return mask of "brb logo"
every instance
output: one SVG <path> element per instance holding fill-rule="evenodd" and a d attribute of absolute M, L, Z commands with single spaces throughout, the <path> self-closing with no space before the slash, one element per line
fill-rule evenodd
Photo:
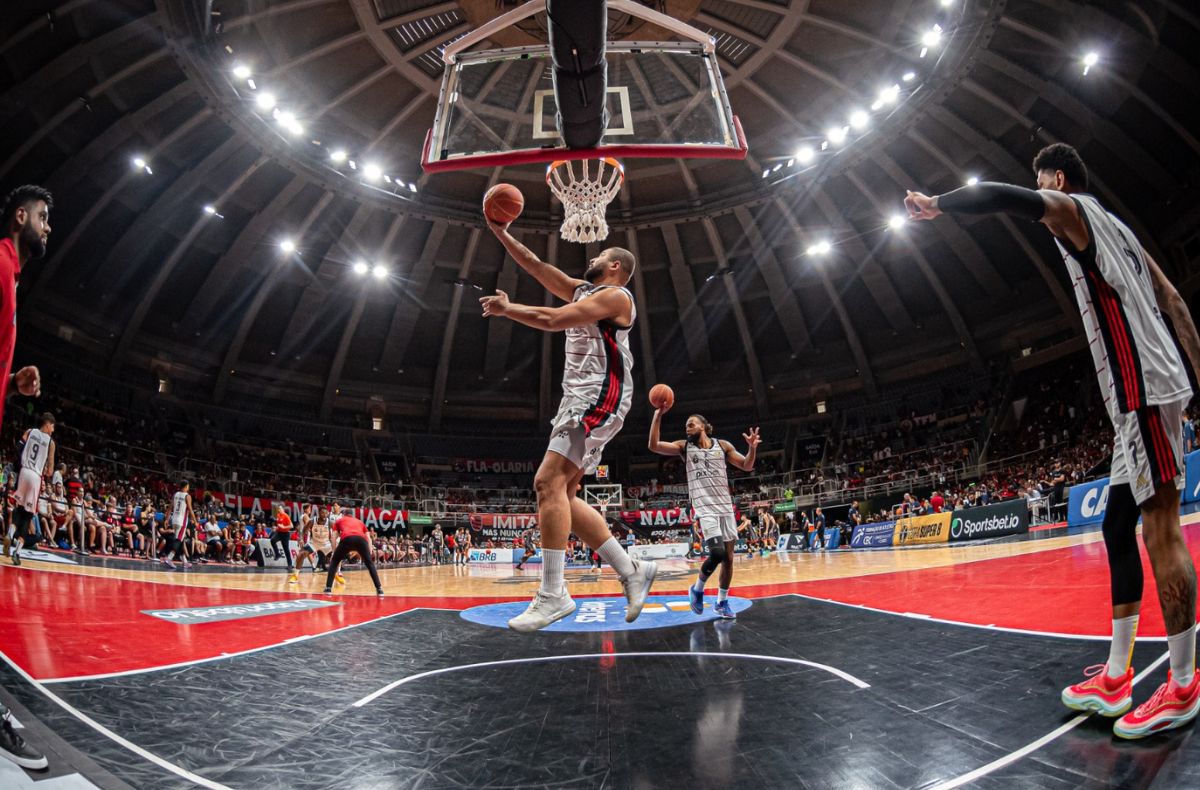
<path fill-rule="evenodd" d="M 626 601 L 623 597 L 589 598 L 576 599 L 576 612 L 542 630 L 552 632 L 601 632 L 642 630 L 694 624 L 718 619 L 712 608 L 716 597 L 706 596 L 704 611 L 700 616 L 691 612 L 686 596 L 651 596 L 647 601 L 639 618 L 633 623 L 625 623 Z M 508 620 L 523 612 L 529 606 L 527 601 L 520 601 L 473 607 L 462 612 L 461 617 L 469 622 L 506 629 Z M 729 602 L 735 614 L 744 611 L 752 605 L 751 600 L 730 596 Z"/>

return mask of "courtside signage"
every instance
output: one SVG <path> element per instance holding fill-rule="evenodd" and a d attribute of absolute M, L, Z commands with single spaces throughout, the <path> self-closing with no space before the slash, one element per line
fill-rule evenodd
<path fill-rule="evenodd" d="M 290 599 L 249 604 L 191 608 L 152 610 L 142 610 L 143 614 L 176 623 L 185 624 L 219 622 L 318 609 L 342 605 L 338 602 L 310 599 Z"/>
<path fill-rule="evenodd" d="M 1068 526 L 1071 527 L 1102 523 L 1105 514 L 1109 492 L 1109 477 L 1098 480 L 1073 486 L 1069 492 L 1068 519 Z"/>
<path fill-rule="evenodd" d="M 1182 494 L 1182 502 L 1187 503 L 1200 501 L 1200 450 L 1185 455 L 1185 485 Z"/>
<path fill-rule="evenodd" d="M 895 524 L 895 532 L 894 545 L 903 545 L 922 544 L 946 542 L 949 537 L 951 514 L 947 512 L 926 515 L 909 517 L 897 520 Z"/>
<path fill-rule="evenodd" d="M 892 547 L 895 533 L 895 521 L 890 521 L 856 525 L 851 535 L 850 544 L 852 548 Z"/>
<path fill-rule="evenodd" d="M 1028 532 L 1029 524 L 1028 507 L 1024 498 L 984 506 L 953 511 L 949 536 L 951 541 L 962 541 L 1004 536 Z"/>
<path fill-rule="evenodd" d="M 686 595 L 680 596 L 653 596 L 648 598 L 638 619 L 633 623 L 625 623 L 626 601 L 624 597 L 576 599 L 576 609 L 573 614 L 541 630 L 545 632 L 602 632 L 643 630 L 688 625 L 719 619 L 712 608 L 716 601 L 715 596 L 706 596 L 704 612 L 700 616 L 691 612 Z M 493 604 L 474 607 L 461 612 L 461 617 L 471 623 L 506 629 L 508 620 L 524 612 L 528 605 L 527 600 L 507 603 Z M 738 613 L 750 608 L 752 602 L 748 599 L 730 596 L 729 601 L 733 612 Z"/>

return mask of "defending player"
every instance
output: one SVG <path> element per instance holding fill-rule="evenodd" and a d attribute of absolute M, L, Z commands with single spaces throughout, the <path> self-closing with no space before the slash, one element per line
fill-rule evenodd
<path fill-rule="evenodd" d="M 1143 590 L 1143 574 L 1136 536 L 1138 516 L 1157 584 L 1168 640 L 1171 670 L 1167 681 L 1146 702 L 1116 721 L 1113 733 L 1124 738 L 1138 738 L 1189 723 L 1200 711 L 1200 680 L 1195 671 L 1196 573 L 1180 528 L 1180 486 L 1183 474 L 1180 417 L 1192 394 L 1183 360 L 1165 321 L 1169 319 L 1194 371 L 1200 371 L 1200 340 L 1185 302 L 1129 228 L 1088 193 L 1088 172 L 1076 149 L 1057 143 L 1041 150 L 1033 161 L 1038 191 L 997 183 L 983 183 L 934 197 L 910 191 L 904 202 L 912 219 L 929 220 L 941 215 L 1001 213 L 1045 224 L 1054 237 L 1071 278 L 1107 411 L 1115 431 L 1110 492 L 1102 529 L 1110 570 L 1114 634 L 1107 663 L 1061 693 L 1067 707 L 1118 717 L 1131 707 L 1134 669 L 1130 666 Z"/>
<path fill-rule="evenodd" d="M 54 465 L 54 443 L 51 437 L 54 433 L 55 417 L 47 412 L 39 416 L 38 427 L 28 429 L 22 438 L 21 465 L 16 493 L 16 506 L 12 514 L 12 523 L 15 530 L 15 544 L 13 548 L 11 558 L 14 565 L 20 565 L 19 553 L 30 533 L 29 527 L 33 517 L 38 511 L 39 499 L 43 481 L 49 482 Z"/>
<path fill-rule="evenodd" d="M 299 571 L 303 568 L 305 560 L 308 558 L 314 573 L 317 569 L 316 550 L 313 543 L 313 535 L 314 521 L 312 504 L 307 503 L 302 506 L 301 521 L 298 535 L 300 547 L 296 559 L 295 567 L 289 573 L 288 584 L 297 584 Z"/>
<path fill-rule="evenodd" d="M 703 612 L 705 584 L 717 567 L 721 567 L 718 589 L 718 600 L 713 609 L 722 619 L 736 618 L 727 600 L 732 579 L 734 550 L 737 538 L 727 470 L 729 464 L 746 472 L 753 469 L 760 440 L 758 428 L 752 428 L 743 436 L 749 448 L 744 456 L 727 441 L 712 438 L 713 426 L 701 415 L 689 415 L 685 425 L 686 439 L 663 443 L 660 438 L 662 416 L 671 408 L 668 404 L 655 410 L 650 427 L 648 449 L 657 454 L 684 458 L 691 507 L 699 524 L 708 553 L 695 583 L 689 590 L 691 609 L 696 615 Z"/>
<path fill-rule="evenodd" d="M 633 560 L 610 533 L 602 516 L 574 494 L 584 474 L 594 473 L 606 444 L 619 432 L 632 402 L 632 357 L 628 337 L 637 315 L 634 300 L 627 286 L 636 264 L 633 254 L 621 248 L 607 248 L 592 260 L 581 281 L 542 261 L 507 232 L 507 226 L 490 222 L 489 226 L 516 262 L 546 289 L 569 304 L 559 307 L 539 307 L 511 303 L 503 291 L 481 299 L 484 316 L 502 316 L 542 331 L 567 333 L 562 402 L 552 424 L 550 444 L 534 479 L 538 503 L 538 522 L 543 538 L 542 583 L 527 611 L 509 621 L 509 627 L 523 632 L 543 628 L 576 610 L 563 578 L 568 534 L 574 532 L 619 574 L 628 601 L 626 620 L 631 623 L 639 616 L 658 569 L 654 562 Z"/>

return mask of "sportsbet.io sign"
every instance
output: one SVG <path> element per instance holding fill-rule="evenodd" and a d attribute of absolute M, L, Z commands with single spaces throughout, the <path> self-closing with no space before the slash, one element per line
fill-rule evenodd
<path fill-rule="evenodd" d="M 1027 505 L 1023 498 L 969 509 L 953 511 L 948 539 L 953 542 L 980 539 L 1027 533 L 1029 528 L 1029 517 Z"/>

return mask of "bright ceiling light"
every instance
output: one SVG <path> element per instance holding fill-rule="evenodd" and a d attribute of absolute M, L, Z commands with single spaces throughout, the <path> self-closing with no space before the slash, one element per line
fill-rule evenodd
<path fill-rule="evenodd" d="M 940 0 L 940 5 L 943 7 L 948 7 L 954 4 L 954 0 Z"/>
<path fill-rule="evenodd" d="M 285 253 L 291 253 L 295 251 L 296 247 L 294 242 L 290 239 L 284 239 L 280 244 L 280 249 Z"/>
<path fill-rule="evenodd" d="M 806 251 L 808 255 L 823 255 L 829 253 L 833 247 L 829 241 L 821 241 L 808 247 Z"/>
<path fill-rule="evenodd" d="M 809 164 L 815 157 L 815 150 L 810 146 L 804 145 L 797 150 L 795 157 L 798 162 L 802 164 Z"/>
<path fill-rule="evenodd" d="M 1094 51 L 1091 51 L 1084 55 L 1082 60 L 1084 67 L 1083 72 L 1084 76 L 1088 74 L 1091 68 L 1098 64 L 1100 57 L 1098 53 Z"/>
<path fill-rule="evenodd" d="M 134 168 L 141 170 L 146 169 L 147 163 L 145 159 L 139 156 L 132 158 L 132 164 Z"/>
<path fill-rule="evenodd" d="M 867 112 L 861 110 L 857 110 L 850 115 L 849 120 L 851 127 L 857 130 L 863 129 L 868 125 L 870 118 Z"/>
<path fill-rule="evenodd" d="M 233 69 L 234 76 L 244 80 L 250 78 L 251 74 L 251 71 L 249 67 L 243 64 L 238 64 Z"/>
<path fill-rule="evenodd" d="M 410 182 L 408 185 L 408 189 L 413 193 L 417 193 L 418 189 L 415 183 Z"/>
<path fill-rule="evenodd" d="M 347 157 L 347 153 L 341 149 L 336 149 L 330 153 L 330 158 L 333 162 L 338 163 L 345 161 Z"/>
<path fill-rule="evenodd" d="M 372 181 L 376 181 L 380 179 L 383 173 L 382 169 L 376 164 L 371 163 L 364 165 L 363 172 L 365 179 Z"/>
<path fill-rule="evenodd" d="M 916 76 L 916 72 L 908 71 L 902 77 L 903 82 L 910 82 L 914 80 Z"/>
<path fill-rule="evenodd" d="M 924 47 L 931 48 L 936 46 L 940 43 L 942 36 L 942 31 L 940 26 L 935 26 L 931 29 L 922 35 L 921 42 Z"/>
<path fill-rule="evenodd" d="M 879 94 L 879 100 L 885 104 L 890 104 L 895 103 L 898 99 L 901 89 L 899 84 L 894 84 L 881 90 Z"/>
<path fill-rule="evenodd" d="M 841 145 L 845 140 L 847 135 L 847 131 L 845 127 L 832 127 L 827 132 L 827 138 L 829 142 L 835 145 Z"/>
<path fill-rule="evenodd" d="M 353 269 L 354 273 L 361 276 L 367 274 L 370 268 L 366 262 L 358 261 L 353 264 Z"/>
<path fill-rule="evenodd" d="M 203 207 L 204 212 L 210 215 L 216 215 L 216 208 L 210 204 Z"/>
<path fill-rule="evenodd" d="M 387 267 L 376 263 L 372 270 L 372 274 L 375 279 L 381 280 L 387 277 L 389 272 Z"/>
<path fill-rule="evenodd" d="M 256 95 L 255 100 L 257 106 L 264 111 L 273 109 L 276 105 L 276 97 L 271 92 L 263 92 Z"/>
<path fill-rule="evenodd" d="M 274 114 L 275 120 L 281 125 L 287 127 L 296 123 L 296 116 L 290 111 L 282 110 Z"/>
<path fill-rule="evenodd" d="M 974 186 L 978 184 L 979 180 L 976 176 L 970 176 L 966 181 L 966 185 L 970 186 Z"/>
<path fill-rule="evenodd" d="M 889 229 L 896 230 L 903 228 L 907 221 L 906 218 L 900 215 L 893 215 L 888 222 Z"/>

